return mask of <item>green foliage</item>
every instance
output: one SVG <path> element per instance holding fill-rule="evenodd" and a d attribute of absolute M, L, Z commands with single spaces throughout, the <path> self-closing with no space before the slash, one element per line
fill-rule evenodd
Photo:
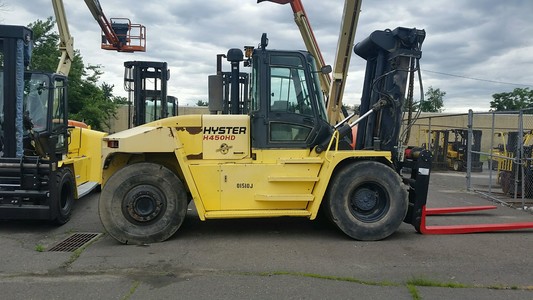
<path fill-rule="evenodd" d="M 197 106 L 208 106 L 208 102 L 206 101 L 201 100 L 197 100 L 196 105 Z"/>
<path fill-rule="evenodd" d="M 85 66 L 79 50 L 75 50 L 74 56 L 68 78 L 68 99 L 69 119 L 72 119 L 85 122 L 96 130 L 103 130 L 109 126 L 109 118 L 116 116 L 116 110 L 119 104 L 128 101 L 123 97 L 116 97 L 112 95 L 113 86 L 105 83 L 98 87 L 98 80 L 103 72 L 99 65 L 93 65 Z M 59 41 L 59 36 L 55 31 L 55 23 L 51 16 L 46 21 L 38 20 L 27 26 L 34 31 L 34 47 L 32 53 L 31 69 L 52 72 L 56 71 L 59 61 L 60 52 L 58 47 Z"/>
<path fill-rule="evenodd" d="M 34 35 L 33 38 L 34 45 L 32 53 L 31 69 L 52 72 L 56 71 L 58 64 L 58 57 L 61 55 L 58 47 L 59 35 L 53 31 L 55 27 L 55 23 L 50 16 L 46 21 L 38 20 L 28 25 L 29 28 L 32 29 Z"/>
<path fill-rule="evenodd" d="M 105 127 L 109 128 L 109 119 L 111 116 L 115 116 L 118 103 L 113 101 L 114 97 L 112 94 L 113 86 L 105 83 L 98 87 L 97 82 L 101 73 L 99 66 L 90 66 L 85 69 L 92 72 L 90 75 L 84 74 L 88 77 L 78 85 L 75 92 L 79 97 L 69 97 L 69 110 L 71 119 L 81 120 L 90 125 L 94 129 L 102 131 Z"/>
<path fill-rule="evenodd" d="M 425 101 L 421 102 L 420 105 L 420 110 L 423 112 L 441 112 L 443 111 L 442 106 L 443 108 L 443 99 L 446 94 L 446 92 L 442 91 L 438 88 L 434 89 L 431 85 L 426 92 L 425 95 Z"/>
<path fill-rule="evenodd" d="M 511 92 L 497 93 L 492 95 L 493 99 L 490 103 L 490 107 L 495 111 L 512 111 L 519 110 L 525 108 L 533 107 L 533 91 L 528 88 L 516 88 Z"/>

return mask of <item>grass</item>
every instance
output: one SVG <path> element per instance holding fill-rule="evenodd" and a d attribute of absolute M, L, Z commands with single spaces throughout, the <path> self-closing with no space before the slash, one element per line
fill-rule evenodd
<path fill-rule="evenodd" d="M 351 277 L 344 277 L 324 275 L 310 273 L 292 272 L 281 271 L 271 272 L 257 274 L 260 276 L 271 276 L 282 275 L 302 277 L 315 278 L 320 279 L 349 282 L 373 286 L 401 286 L 398 284 L 386 281 L 377 282 L 373 281 L 366 281 Z"/>
<path fill-rule="evenodd" d="M 44 245 L 40 244 L 37 244 L 35 247 L 35 251 L 40 252 L 44 252 L 45 250 L 45 249 Z"/>
<path fill-rule="evenodd" d="M 421 277 L 415 277 L 403 283 L 396 283 L 385 281 L 368 281 L 350 277 L 342 277 L 308 273 L 281 271 L 275 271 L 273 272 L 261 273 L 257 274 L 249 273 L 242 275 L 271 276 L 282 275 L 313 278 L 349 282 L 371 286 L 392 287 L 406 287 L 414 300 L 421 300 L 422 298 L 418 291 L 417 287 L 431 287 L 448 288 L 461 289 L 466 288 L 485 289 L 508 290 L 533 290 L 533 286 L 516 286 L 494 285 L 472 285 L 455 282 L 446 282 L 429 279 Z"/>
<path fill-rule="evenodd" d="M 421 300 L 422 298 L 418 292 L 418 291 L 415 285 L 407 284 L 407 288 L 409 292 L 413 299 L 414 300 Z"/>
<path fill-rule="evenodd" d="M 422 278 L 414 278 L 412 279 L 407 281 L 407 285 L 417 286 L 430 287 L 437 287 L 456 288 L 474 288 L 477 286 L 472 286 L 454 282 L 440 282 L 433 280 Z"/>
<path fill-rule="evenodd" d="M 138 281 L 134 281 L 128 292 L 122 299 L 123 300 L 127 300 L 131 298 L 140 284 L 140 282 Z"/>

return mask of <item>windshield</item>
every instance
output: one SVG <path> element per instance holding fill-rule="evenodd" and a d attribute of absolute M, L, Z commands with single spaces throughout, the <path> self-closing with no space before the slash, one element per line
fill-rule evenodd
<path fill-rule="evenodd" d="M 31 121 L 33 125 L 33 130 L 39 132 L 47 129 L 47 112 L 49 89 L 49 85 L 50 85 L 48 76 L 41 74 L 26 73 L 25 78 L 23 102 L 24 113 Z"/>
<path fill-rule="evenodd" d="M 319 79 L 319 71 L 314 71 L 318 69 L 317 68 L 315 60 L 312 56 L 308 56 L 308 62 L 311 66 L 310 65 L 310 70 L 314 70 L 311 72 L 312 80 L 312 87 L 313 91 L 311 92 L 315 93 L 317 101 L 318 109 L 320 117 L 327 122 L 328 121 L 326 112 L 325 103 L 322 91 L 321 91 Z"/>

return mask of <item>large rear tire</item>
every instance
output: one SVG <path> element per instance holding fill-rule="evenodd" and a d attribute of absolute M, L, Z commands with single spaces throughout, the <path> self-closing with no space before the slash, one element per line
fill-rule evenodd
<path fill-rule="evenodd" d="M 72 209 L 75 196 L 74 194 L 75 190 L 75 180 L 72 172 L 69 167 L 64 167 L 58 171 L 55 179 L 56 181 L 57 193 L 52 193 L 55 195 L 55 199 L 51 199 L 51 207 L 52 211 L 55 216 L 54 222 L 59 225 L 62 225 L 66 223 L 70 220 L 72 213 Z"/>
<path fill-rule="evenodd" d="M 395 232 L 404 220 L 408 207 L 407 191 L 399 175 L 390 167 L 376 161 L 359 161 L 344 167 L 333 177 L 328 190 L 325 207 L 332 220 L 340 230 L 352 238 L 358 240 L 371 241 L 380 240 L 386 238 Z"/>
<path fill-rule="evenodd" d="M 175 233 L 184 221 L 187 209 L 187 196 L 182 182 L 172 171 L 158 164 L 142 162 L 130 165 L 123 168 L 110 177 L 102 189 L 99 202 L 99 213 L 102 224 L 109 234 L 121 243 L 128 244 L 146 244 L 165 241 Z"/>
<path fill-rule="evenodd" d="M 502 192 L 506 195 L 513 194 L 514 192 L 514 181 L 512 180 L 512 176 L 511 172 L 507 171 L 501 171 L 500 174 L 499 178 L 502 189 Z"/>

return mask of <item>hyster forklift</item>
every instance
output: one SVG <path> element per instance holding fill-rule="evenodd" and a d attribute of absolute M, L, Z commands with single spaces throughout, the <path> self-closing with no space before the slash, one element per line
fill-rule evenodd
<path fill-rule="evenodd" d="M 430 134 L 431 142 L 421 145 L 433 153 L 432 166 L 434 170 L 450 169 L 456 171 L 462 171 L 466 170 L 468 162 L 467 157 L 467 150 L 469 141 L 468 134 L 468 130 L 464 129 L 447 129 L 443 130 L 432 130 Z M 473 130 L 472 132 L 473 140 L 472 138 L 471 148 L 474 153 L 471 154 L 471 170 L 474 172 L 482 172 L 483 163 L 480 159 L 480 155 L 479 152 L 481 148 L 481 144 L 482 130 Z"/>
<path fill-rule="evenodd" d="M 368 61 L 362 101 L 361 117 L 349 124 L 347 119 L 334 126 L 329 124 L 318 77 L 319 72 L 327 70 L 317 70 L 314 57 L 308 51 L 284 51 L 267 49 L 268 40 L 265 33 L 257 49 L 246 48 L 246 60 L 241 49 L 229 49 L 227 58 L 238 79 L 240 63 L 245 60 L 245 66 L 250 66 L 250 95 L 246 114 L 186 115 L 159 120 L 104 137 L 103 185 L 99 203 L 100 218 L 108 233 L 122 243 L 139 244 L 165 241 L 176 232 L 184 220 L 189 202 L 193 200 L 200 219 L 248 218 L 294 216 L 315 219 L 320 208 L 346 235 L 359 240 L 381 240 L 393 234 L 403 221 L 412 223 L 419 219 L 420 205 L 413 206 L 412 199 L 425 199 L 429 180 L 430 156 L 424 151 L 412 154 L 405 160 L 398 140 L 407 79 L 417 72 L 410 67 L 413 60 L 418 65 L 425 31 L 398 27 L 394 30 L 377 31 L 353 48 L 356 54 Z M 404 161 L 424 160 L 421 168 L 412 165 L 412 178 L 403 180 L 400 175 Z M 352 149 L 349 137 L 355 124 L 359 125 L 356 148 Z M 238 103 L 239 84 L 231 84 L 232 103 Z M 214 84 L 210 95 L 222 95 L 222 84 Z"/>
<path fill-rule="evenodd" d="M 508 158 L 503 158 L 498 161 L 498 178 L 504 194 L 517 195 L 523 195 L 528 198 L 533 198 L 533 136 L 532 131 L 524 132 L 520 135 L 519 131 L 504 133 L 507 139 L 505 144 L 500 147 L 504 150 L 502 155 Z"/>
<path fill-rule="evenodd" d="M 127 61 L 123 63 L 125 67 L 124 78 L 124 87 L 126 92 L 128 92 L 128 109 L 127 128 L 129 128 L 171 116 L 176 116 L 178 107 L 177 98 L 172 96 L 167 96 L 167 85 L 170 75 L 170 71 L 167 66 L 167 62 L 145 61 Z"/>
<path fill-rule="evenodd" d="M 90 130 L 80 122 L 69 122 L 67 104 L 67 78 L 65 74 L 26 71 L 31 57 L 32 31 L 22 26 L 0 25 L 0 50 L 1 54 L 0 105 L 0 219 L 31 219 L 52 220 L 60 224 L 66 223 L 70 218 L 72 210 L 73 200 L 83 196 L 99 185 L 101 180 L 101 150 L 99 146 L 104 133 Z M 65 64 L 60 63 L 60 69 Z"/>
<path fill-rule="evenodd" d="M 462 171 L 466 169 L 468 163 L 467 154 L 468 144 L 470 140 L 468 136 L 468 130 L 464 129 L 453 129 L 449 131 L 453 136 L 453 140 L 448 141 L 447 156 L 448 167 L 456 171 Z M 471 158 L 471 170 L 474 172 L 481 172 L 483 168 L 483 163 L 480 159 L 481 144 L 482 130 L 472 130 L 472 135 L 471 150 L 473 151 L 470 156 Z"/>

